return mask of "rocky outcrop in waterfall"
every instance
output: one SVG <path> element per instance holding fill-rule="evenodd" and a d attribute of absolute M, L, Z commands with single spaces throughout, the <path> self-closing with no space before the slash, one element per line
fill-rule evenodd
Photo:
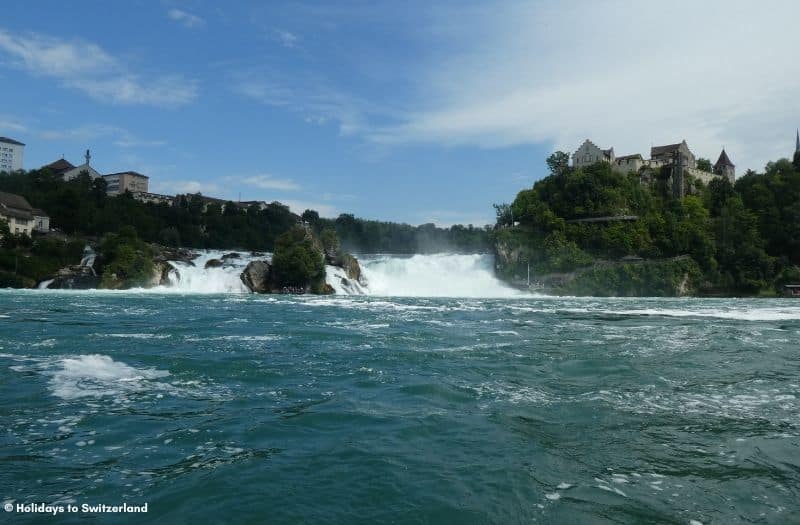
<path fill-rule="evenodd" d="M 78 265 L 74 265 L 60 269 L 47 287 L 49 289 L 68 289 L 81 290 L 98 288 L 100 284 L 100 277 L 94 274 L 93 270 L 86 266 Z"/>
<path fill-rule="evenodd" d="M 270 281 L 271 267 L 269 262 L 262 260 L 258 260 L 248 263 L 241 275 L 242 282 L 251 292 L 256 293 L 264 294 L 272 292 L 272 286 Z"/>

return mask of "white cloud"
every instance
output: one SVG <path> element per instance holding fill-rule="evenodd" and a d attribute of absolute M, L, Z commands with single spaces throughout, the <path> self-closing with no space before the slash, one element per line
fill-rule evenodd
<path fill-rule="evenodd" d="M 199 16 L 177 8 L 172 8 L 167 12 L 167 16 L 172 20 L 176 21 L 188 28 L 202 28 L 205 24 L 205 20 Z"/>
<path fill-rule="evenodd" d="M 294 34 L 288 31 L 280 29 L 274 30 L 275 36 L 282 46 L 289 48 L 293 48 L 297 46 L 299 38 Z"/>
<path fill-rule="evenodd" d="M 227 177 L 228 180 L 261 189 L 291 191 L 296 191 L 301 189 L 300 185 L 289 179 L 285 179 L 275 178 L 270 175 L 264 174 L 246 177 Z"/>
<path fill-rule="evenodd" d="M 150 188 L 151 192 L 166 194 L 202 193 L 202 194 L 213 197 L 218 197 L 222 190 L 217 184 L 193 180 L 175 180 L 164 179 L 152 181 Z"/>
<path fill-rule="evenodd" d="M 640 152 L 648 155 L 650 144 L 674 143 L 686 138 L 697 155 L 715 158 L 724 144 L 741 173 L 747 168 L 761 168 L 767 160 L 791 154 L 793 132 L 800 118 L 800 65 L 795 25 L 800 16 L 800 4 L 789 0 L 756 6 L 750 2 L 676 2 L 668 6 L 649 2 L 608 1 L 559 3 L 516 3 L 447 13 L 440 23 L 447 50 L 422 67 L 419 77 L 420 93 L 408 107 L 400 124 L 366 131 L 372 140 L 383 143 L 426 142 L 497 147 L 546 142 L 571 152 L 588 136 L 604 147 L 614 146 L 618 154 Z"/>
<path fill-rule="evenodd" d="M 197 84 L 178 75 L 159 75 L 145 78 L 141 75 L 132 72 L 111 55 L 95 44 L 78 40 L 70 41 L 36 34 L 14 35 L 0 28 L 0 51 L 11 57 L 13 65 L 39 76 L 56 78 L 66 87 L 80 90 L 96 100 L 107 103 L 173 107 L 185 105 L 197 97 Z"/>

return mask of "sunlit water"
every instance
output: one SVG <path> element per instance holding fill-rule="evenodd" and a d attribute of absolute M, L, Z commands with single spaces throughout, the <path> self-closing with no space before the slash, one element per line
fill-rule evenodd
<path fill-rule="evenodd" d="M 0 291 L 0 498 L 3 502 L 148 503 L 150 523 L 797 523 L 800 497 L 800 309 L 797 300 L 542 299 L 538 298 L 485 299 L 257 296 L 242 294 L 201 295 L 38 291 Z M 117 514 L 116 521 L 141 522 L 142 516 Z M 58 522 L 79 522 L 83 516 L 60 516 Z M 14 523 L 37 519 L 16 515 Z"/>

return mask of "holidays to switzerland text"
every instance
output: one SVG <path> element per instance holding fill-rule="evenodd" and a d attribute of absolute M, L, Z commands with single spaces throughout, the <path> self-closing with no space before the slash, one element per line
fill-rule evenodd
<path fill-rule="evenodd" d="M 148 513 L 148 502 L 141 505 L 132 505 L 125 503 L 119 505 L 93 504 L 84 503 L 80 505 L 68 504 L 58 504 L 32 503 L 27 504 L 19 503 L 15 504 L 11 503 L 6 503 L 3 508 L 6 512 L 29 513 L 50 514 L 55 515 L 69 513 Z"/>

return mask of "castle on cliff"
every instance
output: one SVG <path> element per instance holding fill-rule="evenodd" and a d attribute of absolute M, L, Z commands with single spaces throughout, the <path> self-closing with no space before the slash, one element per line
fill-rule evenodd
<path fill-rule="evenodd" d="M 651 147 L 649 159 L 645 159 L 640 153 L 615 157 L 614 148 L 602 149 L 587 138 L 572 155 L 573 168 L 583 167 L 599 162 L 605 162 L 611 165 L 613 170 L 625 174 L 638 174 L 643 184 L 652 184 L 658 173 L 667 173 L 667 179 L 676 197 L 681 197 L 691 191 L 690 180 L 698 180 L 707 185 L 716 178 L 726 178 L 732 185 L 735 181 L 735 166 L 723 148 L 711 172 L 698 168 L 696 158 L 685 140 L 680 143 Z"/>

